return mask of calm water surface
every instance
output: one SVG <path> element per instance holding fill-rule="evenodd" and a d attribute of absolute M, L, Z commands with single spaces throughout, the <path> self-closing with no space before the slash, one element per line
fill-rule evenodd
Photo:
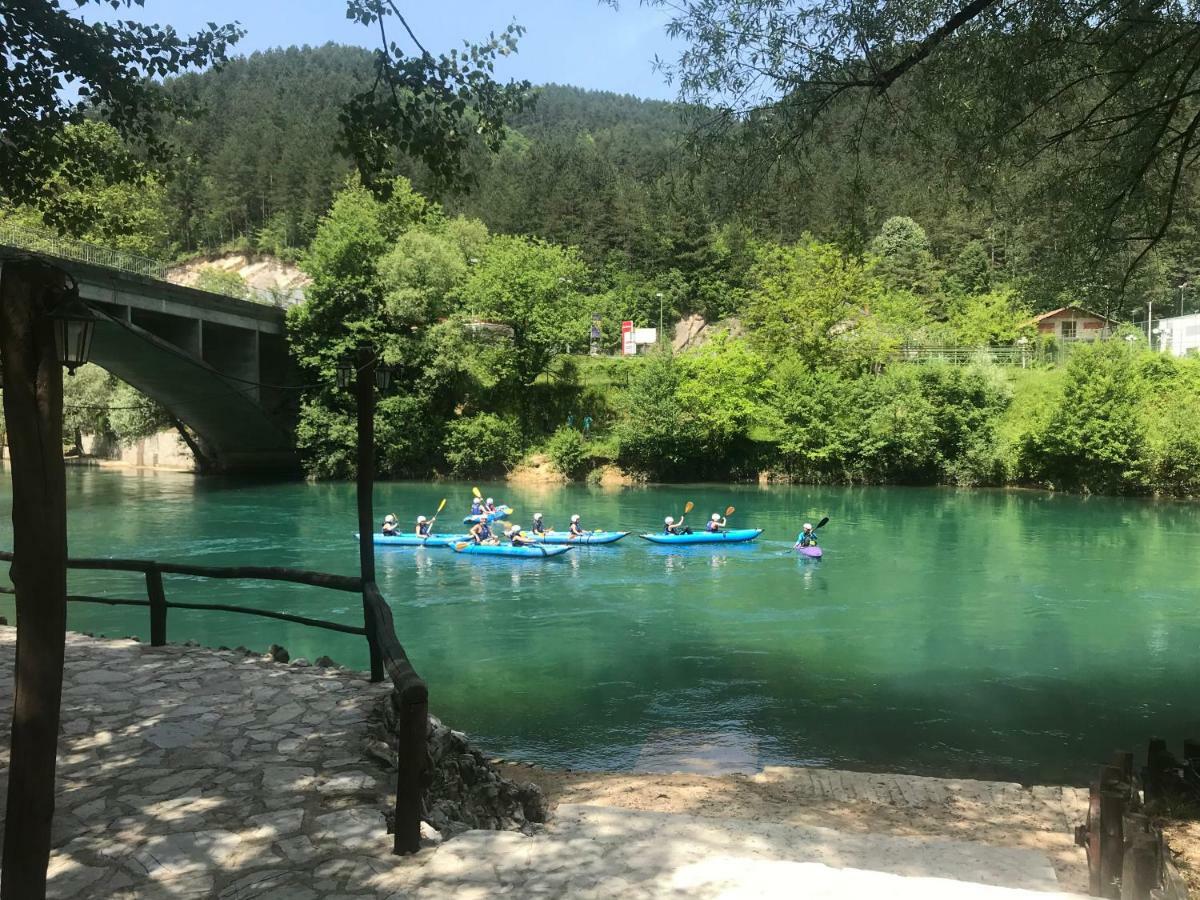
<path fill-rule="evenodd" d="M 1200 506 L 1034 493 L 872 488 L 677 486 L 609 492 L 579 488 L 515 488 L 483 484 L 483 491 L 514 505 L 522 525 L 538 510 L 559 527 L 577 510 L 589 527 L 647 530 L 694 499 L 696 515 L 736 504 L 731 523 L 767 529 L 757 545 L 720 548 L 661 548 L 632 537 L 614 546 L 575 550 L 542 563 L 463 557 L 446 550 L 379 549 L 379 581 L 394 610 L 399 636 L 431 688 L 434 711 L 497 755 L 577 768 L 657 770 L 753 770 L 765 764 L 809 764 L 1081 783 L 1114 748 L 1139 748 L 1151 734 L 1177 741 L 1200 732 Z M 69 474 L 71 555 L 137 557 L 218 565 L 271 564 L 355 573 L 354 490 L 349 485 L 260 484 L 174 475 L 73 470 Z M 324 654 L 360 669 L 367 663 L 361 639 L 240 615 L 171 611 L 169 639 L 262 649 L 274 641 L 309 659 Z M 287 585 L 223 583 L 171 576 L 168 597 L 257 606 L 362 624 L 358 597 Z M 377 490 L 376 509 L 408 519 L 450 497 L 442 523 L 459 523 L 469 501 L 469 485 L 385 484 Z M 72 629 L 147 637 L 145 610 L 72 605 Z M 137 575 L 78 572 L 70 577 L 73 592 L 142 598 L 145 589 Z M 788 551 L 800 523 L 828 514 L 822 562 L 800 560 Z M 12 546 L 7 514 L 0 524 L 0 545 Z M 3 596 L 0 613 L 12 617 L 12 597 Z"/>

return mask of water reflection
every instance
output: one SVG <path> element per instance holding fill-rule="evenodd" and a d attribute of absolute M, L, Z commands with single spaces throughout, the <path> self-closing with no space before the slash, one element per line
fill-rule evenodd
<path fill-rule="evenodd" d="M 663 547 L 635 537 L 541 561 L 465 556 L 437 548 L 379 548 L 376 570 L 403 641 L 433 691 L 435 710 L 497 754 L 555 765 L 609 768 L 683 758 L 699 746 L 722 745 L 710 755 L 730 765 L 821 761 L 853 768 L 890 768 L 1049 781 L 1085 775 L 1117 745 L 1139 745 L 1153 732 L 1176 742 L 1198 726 L 1190 691 L 1200 673 L 1200 661 L 1185 649 L 1200 645 L 1196 602 L 1200 521 L 1193 506 L 1021 492 L 702 485 L 614 491 L 481 485 L 483 491 L 562 523 L 575 510 L 593 525 L 649 532 L 690 499 L 701 509 L 738 505 L 738 517 L 767 531 L 754 545 Z M 259 484 L 174 476 L 71 472 L 71 553 L 237 564 L 291 565 L 352 575 L 358 566 L 351 485 Z M 367 662 L 362 640 L 264 620 L 171 611 L 169 637 L 261 649 L 274 642 L 310 659 L 325 654 L 361 669 Z M 167 595 L 199 602 L 236 602 L 361 624 L 361 607 L 346 596 L 297 586 L 221 583 L 171 578 Z M 470 485 L 380 484 L 376 507 L 404 515 L 433 508 L 445 495 L 465 510 Z M 140 609 L 71 608 L 71 627 L 110 634 L 147 634 Z M 72 591 L 141 598 L 145 585 L 137 575 L 80 571 L 71 574 Z M 808 560 L 789 551 L 800 523 L 827 515 L 823 561 Z M 0 615 L 12 616 L 11 597 L 0 597 Z"/>

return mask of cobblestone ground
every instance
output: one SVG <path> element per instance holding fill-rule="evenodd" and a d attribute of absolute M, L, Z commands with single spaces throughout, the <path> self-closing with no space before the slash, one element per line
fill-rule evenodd
<path fill-rule="evenodd" d="M 615 884 L 656 885 L 625 896 L 673 896 L 674 864 L 697 849 L 688 843 L 652 845 L 639 863 L 609 843 L 555 826 L 545 836 L 477 833 L 413 858 L 392 857 L 382 813 L 391 807 L 389 775 L 362 752 L 368 714 L 388 687 L 369 684 L 360 673 L 276 663 L 236 652 L 177 646 L 154 648 L 136 642 L 68 636 L 49 897 L 281 899 L 524 896 L 530 891 L 555 896 L 606 896 Z M 810 770 L 769 768 L 746 779 L 659 776 L 654 790 L 635 790 L 619 776 L 575 774 L 555 791 L 565 801 L 672 810 L 662 799 L 678 789 L 694 815 L 791 823 L 813 822 L 845 832 L 901 833 L 933 807 L 950 813 L 940 834 L 1000 845 L 1033 848 L 1054 860 L 1062 887 L 1071 887 L 1053 850 L 1067 854 L 1069 826 L 1077 821 L 1083 798 L 1077 790 Z M 0 626 L 0 722 L 11 716 L 14 629 Z M 0 791 L 6 787 L 8 770 L 7 728 L 0 736 Z M 577 883 L 582 859 L 596 874 L 585 887 Z M 997 829 L 1008 832 L 1006 840 L 989 840 Z M 1048 831 L 1062 846 L 1043 843 Z"/>
<path fill-rule="evenodd" d="M 392 857 L 382 812 L 389 807 L 387 775 L 362 753 L 365 719 L 386 685 L 370 685 L 360 673 L 279 664 L 235 652 L 173 646 L 154 648 L 132 641 L 68 636 L 53 853 L 49 873 L 49 896 L 100 898 L 216 897 L 226 900 L 272 896 L 297 900 L 342 894 L 386 897 L 401 889 L 421 863 Z M 11 718 L 14 628 L 0 627 L 0 721 Z M 8 751 L 6 727 L 0 745 L 0 789 L 7 785 Z"/>

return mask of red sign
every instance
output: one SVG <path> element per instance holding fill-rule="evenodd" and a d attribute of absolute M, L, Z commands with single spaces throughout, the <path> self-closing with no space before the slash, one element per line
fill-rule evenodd
<path fill-rule="evenodd" d="M 634 338 L 634 330 L 632 321 L 623 321 L 621 325 L 621 349 L 622 355 L 636 355 L 636 344 Z"/>

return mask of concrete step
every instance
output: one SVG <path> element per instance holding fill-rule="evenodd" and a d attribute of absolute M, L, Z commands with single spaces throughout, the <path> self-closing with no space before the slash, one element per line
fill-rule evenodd
<path fill-rule="evenodd" d="M 1046 856 L 1035 851 L 938 838 L 846 833 L 819 827 L 783 825 L 582 805 L 559 805 L 547 833 L 530 838 L 503 832 L 468 832 L 440 847 L 423 868 L 416 897 L 456 894 L 568 897 L 679 898 L 805 898 L 809 900 L 862 900 L 875 897 L 891 900 L 1019 900 L 1084 899 L 1061 890 Z"/>

